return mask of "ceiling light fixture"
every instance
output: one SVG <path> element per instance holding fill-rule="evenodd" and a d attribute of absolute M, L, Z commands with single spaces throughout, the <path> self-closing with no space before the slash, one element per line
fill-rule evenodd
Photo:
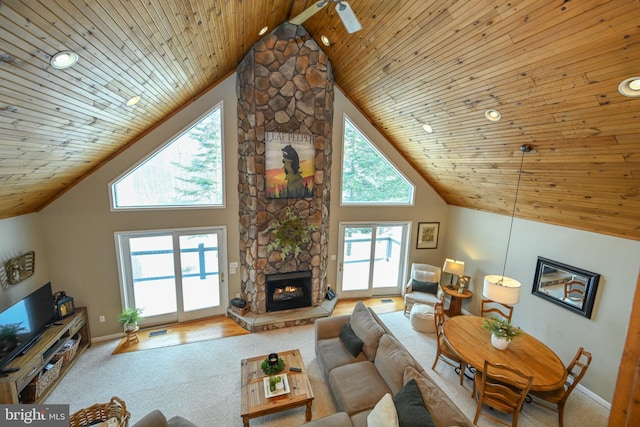
<path fill-rule="evenodd" d="M 484 297 L 494 301 L 509 305 L 518 303 L 520 294 L 521 284 L 518 280 L 509 277 L 505 277 L 505 273 L 512 230 L 516 209 L 525 153 L 531 152 L 531 147 L 523 144 L 520 148 L 522 154 L 517 184 L 507 243 L 504 262 L 502 271 L 502 275 L 488 275 L 484 277 L 483 294 Z"/>
<path fill-rule="evenodd" d="M 320 39 L 321 39 L 322 44 L 328 47 L 331 45 L 329 38 L 325 35 L 321 35 Z"/>
<path fill-rule="evenodd" d="M 501 113 L 496 110 L 487 110 L 485 113 L 485 118 L 490 121 L 496 122 L 500 120 L 501 118 Z"/>
<path fill-rule="evenodd" d="M 128 106 L 133 106 L 137 104 L 140 101 L 141 97 L 139 96 L 135 96 L 131 98 L 126 102 L 127 107 Z"/>
<path fill-rule="evenodd" d="M 269 28 L 268 26 L 263 26 L 265 27 L 262 27 L 258 33 L 259 36 L 261 36 L 267 33 L 267 32 Z"/>
<path fill-rule="evenodd" d="M 428 133 L 432 133 L 433 131 L 432 127 L 428 124 L 423 124 L 423 126 L 422 126 L 424 131 Z"/>
<path fill-rule="evenodd" d="M 633 77 L 622 81 L 618 87 L 618 91 L 624 96 L 629 97 L 640 97 L 640 77 Z"/>
<path fill-rule="evenodd" d="M 50 64 L 57 69 L 64 69 L 68 68 L 72 66 L 77 62 L 79 58 L 78 54 L 72 51 L 61 51 L 52 56 L 50 60 Z"/>

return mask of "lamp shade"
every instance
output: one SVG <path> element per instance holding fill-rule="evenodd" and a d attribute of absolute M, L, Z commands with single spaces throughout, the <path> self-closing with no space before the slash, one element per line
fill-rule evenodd
<path fill-rule="evenodd" d="M 464 261 L 456 261 L 452 259 L 447 258 L 444 263 L 442 270 L 447 273 L 454 275 L 461 276 L 464 274 Z"/>
<path fill-rule="evenodd" d="M 488 275 L 484 277 L 483 294 L 484 297 L 493 301 L 509 305 L 517 304 L 519 302 L 521 283 L 515 279 L 499 275 Z"/>

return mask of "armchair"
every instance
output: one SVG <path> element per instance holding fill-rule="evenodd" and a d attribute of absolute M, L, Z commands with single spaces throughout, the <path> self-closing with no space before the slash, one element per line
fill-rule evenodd
<path fill-rule="evenodd" d="M 425 304 L 433 306 L 437 303 L 443 301 L 444 297 L 444 293 L 440 285 L 441 275 L 441 268 L 427 264 L 417 263 L 413 263 L 411 269 L 411 274 L 404 291 L 404 314 L 406 315 L 415 303 Z"/>

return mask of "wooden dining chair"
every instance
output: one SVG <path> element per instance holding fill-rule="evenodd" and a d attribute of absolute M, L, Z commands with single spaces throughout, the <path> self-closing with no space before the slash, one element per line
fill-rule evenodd
<path fill-rule="evenodd" d="M 592 357 L 590 352 L 585 351 L 583 347 L 580 347 L 574 358 L 567 367 L 567 381 L 564 386 L 556 390 L 550 391 L 531 391 L 530 394 L 538 399 L 533 398 L 533 402 L 548 409 L 553 410 L 558 412 L 559 420 L 559 427 L 563 427 L 563 413 L 567 399 L 573 390 L 585 374 L 591 362 Z M 548 405 L 546 402 L 553 404 L 554 407 Z M 542 399 L 544 403 L 537 400 Z"/>
<path fill-rule="evenodd" d="M 457 355 L 448 345 L 444 338 L 443 331 L 443 327 L 446 320 L 442 301 L 434 305 L 434 319 L 437 344 L 437 350 L 432 370 L 434 370 L 439 360 L 441 360 L 457 369 L 460 369 L 460 385 L 462 385 L 467 364 L 461 359 Z"/>
<path fill-rule="evenodd" d="M 481 317 L 487 317 L 487 314 L 496 313 L 509 322 L 511 322 L 512 315 L 513 311 L 513 306 L 506 305 L 489 299 L 483 299 L 481 303 Z"/>
<path fill-rule="evenodd" d="M 578 302 L 582 302 L 584 300 L 585 292 L 585 283 L 577 280 L 573 280 L 565 283 L 564 286 L 564 299 Z"/>
<path fill-rule="evenodd" d="M 482 372 L 476 370 L 474 381 L 474 397 L 477 398 L 477 408 L 474 420 L 476 425 L 481 414 L 486 417 L 500 424 L 516 427 L 521 409 L 533 382 L 533 376 L 528 376 L 505 365 L 499 364 L 493 364 L 485 360 L 484 367 Z M 509 424 L 494 416 L 482 411 L 483 405 L 489 406 L 489 407 L 512 415 L 512 423 Z"/>

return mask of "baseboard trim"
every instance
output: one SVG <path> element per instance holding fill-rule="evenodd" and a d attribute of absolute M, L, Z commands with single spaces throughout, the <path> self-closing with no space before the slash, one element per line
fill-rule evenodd
<path fill-rule="evenodd" d="M 124 332 L 120 333 L 119 333 L 98 337 L 92 337 L 91 342 L 94 343 L 100 342 L 117 339 L 121 339 L 124 335 Z"/>
<path fill-rule="evenodd" d="M 611 410 L 611 403 L 610 403 L 588 389 L 581 384 L 576 385 L 576 389 L 578 389 L 587 396 L 589 397 L 609 410 Z"/>

